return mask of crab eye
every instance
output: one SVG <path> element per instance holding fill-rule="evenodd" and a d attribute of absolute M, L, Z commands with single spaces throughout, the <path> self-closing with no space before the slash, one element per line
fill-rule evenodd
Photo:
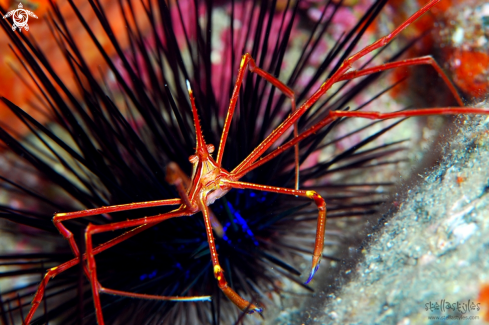
<path fill-rule="evenodd" d="M 197 155 L 193 155 L 189 157 L 189 161 L 193 164 L 197 162 L 198 161 L 198 157 Z"/>
<path fill-rule="evenodd" d="M 209 152 L 210 154 L 213 153 L 215 148 L 214 145 L 210 144 L 208 144 L 207 147 L 208 154 Z"/>

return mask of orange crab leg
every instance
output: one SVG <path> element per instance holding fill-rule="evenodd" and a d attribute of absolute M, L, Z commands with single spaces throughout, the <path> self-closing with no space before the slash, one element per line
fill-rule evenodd
<path fill-rule="evenodd" d="M 489 115 L 489 109 L 480 108 L 458 107 L 446 107 L 442 108 L 421 109 L 393 112 L 389 113 L 373 112 L 361 112 L 339 111 L 333 111 L 329 112 L 329 117 L 335 119 L 345 117 L 349 117 L 362 118 L 374 120 L 384 120 L 396 118 L 419 116 L 434 115 L 447 115 L 470 114 L 478 114 Z"/>
<path fill-rule="evenodd" d="M 361 112 L 339 111 L 331 111 L 328 116 L 315 125 L 270 153 L 266 156 L 253 163 L 252 165 L 237 174 L 233 174 L 236 179 L 239 179 L 249 172 L 266 163 L 304 139 L 313 134 L 336 119 L 343 117 L 356 118 L 362 118 L 374 120 L 383 120 L 397 118 L 421 116 L 434 115 L 439 115 L 478 114 L 489 115 L 489 109 L 479 108 L 457 107 L 447 107 L 443 108 L 420 109 L 388 113 L 374 112 Z"/>
<path fill-rule="evenodd" d="M 216 162 L 219 167 L 221 166 L 222 159 L 231 123 L 234 113 L 239 93 L 239 91 L 243 81 L 246 68 L 248 66 L 250 72 L 255 73 L 269 82 L 278 89 L 291 100 L 292 112 L 295 112 L 296 108 L 295 95 L 294 91 L 288 87 L 279 80 L 269 73 L 257 67 L 255 62 L 249 53 L 245 53 L 242 58 L 236 82 L 231 98 L 220 141 L 218 153 L 216 158 Z M 299 148 L 297 144 L 295 148 L 295 186 L 298 190 L 299 182 Z M 294 125 L 294 136 L 298 135 L 297 121 Z"/>
<path fill-rule="evenodd" d="M 306 197 L 314 200 L 319 212 L 318 215 L 315 244 L 313 253 L 312 266 L 308 280 L 304 283 L 307 284 L 311 281 L 319 266 L 322 255 L 324 244 L 324 238 L 327 215 L 326 205 L 325 201 L 317 192 L 310 190 L 298 190 L 278 187 L 261 185 L 236 181 L 228 181 L 226 180 L 221 182 L 224 186 L 228 186 L 239 189 L 248 189 L 264 191 L 297 196 Z"/>
<path fill-rule="evenodd" d="M 72 219 L 107 213 L 151 207 L 170 205 L 177 205 L 182 204 L 182 199 L 177 198 L 175 199 L 150 201 L 118 205 L 65 213 L 58 213 L 54 215 L 53 222 L 63 236 L 68 240 L 71 249 L 75 256 L 75 258 L 57 267 L 52 268 L 47 272 L 38 288 L 33 300 L 31 308 L 24 323 L 28 324 L 31 320 L 41 301 L 44 295 L 45 289 L 49 280 L 80 262 L 80 253 L 72 234 L 61 222 Z M 162 221 L 163 220 L 156 220 L 152 222 L 149 221 L 145 224 L 127 232 L 111 240 L 92 249 L 92 254 L 95 255 L 122 242 Z M 84 266 L 84 272 L 90 280 L 88 269 Z M 86 253 L 81 256 L 81 260 L 86 260 Z"/>
<path fill-rule="evenodd" d="M 77 257 L 71 260 L 64 263 L 56 267 L 49 269 L 45 275 L 33 299 L 31 308 L 25 320 L 25 324 L 29 324 L 43 298 L 46 287 L 50 279 L 65 271 L 74 266 L 79 264 L 81 258 Z M 94 255 L 98 254 L 112 247 L 157 224 L 157 222 L 155 223 L 148 224 L 132 229 L 117 237 L 97 246 L 93 250 Z M 82 261 L 86 261 L 86 253 L 81 256 Z"/>
<path fill-rule="evenodd" d="M 180 208 L 167 213 L 154 216 L 125 221 L 104 225 L 95 225 L 91 224 L 87 227 L 85 235 L 86 239 L 86 256 L 90 280 L 98 325 L 103 325 L 104 323 L 101 304 L 100 301 L 100 293 L 106 293 L 114 295 L 119 295 L 127 297 L 140 298 L 156 300 L 185 301 L 210 301 L 210 296 L 179 297 L 150 295 L 126 292 L 110 289 L 102 287 L 98 280 L 96 272 L 95 253 L 92 242 L 92 236 L 95 234 L 131 227 L 157 223 L 172 218 L 191 215 L 193 213 Z"/>
<path fill-rule="evenodd" d="M 75 257 L 79 258 L 80 252 L 78 247 L 74 239 L 72 232 L 67 229 L 61 222 L 72 219 L 108 213 L 122 211 L 151 207 L 170 205 L 177 205 L 182 204 L 182 199 L 171 199 L 169 200 L 161 200 L 142 202 L 118 205 L 101 207 L 100 208 L 90 209 L 79 211 L 64 213 L 56 213 L 53 218 L 53 222 L 55 226 L 64 238 L 68 240 L 71 249 Z M 84 272 L 88 275 L 86 268 Z"/>
<path fill-rule="evenodd" d="M 427 64 L 432 66 L 437 71 L 439 75 L 444 81 L 459 105 L 463 106 L 463 102 L 454 85 L 448 78 L 436 61 L 430 56 L 426 56 L 422 57 L 393 62 L 361 70 L 351 71 L 344 74 L 337 82 L 342 81 L 349 80 L 367 75 L 400 67 Z M 262 165 L 280 154 L 291 147 L 292 145 L 296 148 L 298 148 L 297 144 L 304 139 L 313 134 L 323 127 L 331 123 L 334 119 L 329 116 L 299 135 L 295 135 L 293 139 L 271 152 L 271 153 L 255 162 L 240 172 L 236 174 L 238 180 L 252 170 Z"/>
<path fill-rule="evenodd" d="M 310 128 L 273 151 L 266 156 L 256 161 L 245 169 L 238 173 L 232 175 L 237 179 L 241 178 L 248 173 L 253 170 L 276 157 L 285 151 L 309 136 L 313 134 L 325 126 L 331 123 L 334 119 L 328 116 Z"/>
<path fill-rule="evenodd" d="M 209 210 L 205 203 L 205 197 L 201 197 L 199 201 L 199 206 L 202 212 L 204 219 L 207 237 L 207 239 L 209 246 L 214 275 L 218 282 L 218 286 L 227 297 L 237 306 L 243 311 L 248 309 L 248 313 L 258 312 L 258 313 L 262 312 L 262 308 L 255 305 L 251 303 L 244 299 L 231 288 L 228 284 L 225 278 L 224 273 L 220 265 L 218 258 L 217 250 L 215 244 L 215 240 L 213 235 L 212 228 L 209 216 Z"/>
<path fill-rule="evenodd" d="M 432 56 L 422 56 L 424 57 L 413 58 L 407 59 L 400 61 L 391 62 L 381 65 L 373 67 L 360 70 L 352 71 L 346 73 L 337 80 L 340 81 L 348 80 L 375 73 L 395 68 L 408 66 L 423 65 L 431 65 L 437 72 L 447 86 L 459 105 L 464 107 L 464 104 L 460 96 L 455 87 L 439 65 Z"/>
<path fill-rule="evenodd" d="M 431 0 L 430 2 L 412 15 L 402 24 L 396 28 L 389 34 L 381 38 L 345 60 L 334 74 L 320 86 L 320 88 L 293 113 L 287 118 L 266 138 L 230 173 L 238 174 L 249 166 L 255 161 L 287 131 L 301 116 L 329 90 L 334 83 L 338 82 L 343 75 L 351 68 L 352 64 L 371 52 L 386 45 L 403 30 L 427 11 L 429 10 L 441 0 Z"/>

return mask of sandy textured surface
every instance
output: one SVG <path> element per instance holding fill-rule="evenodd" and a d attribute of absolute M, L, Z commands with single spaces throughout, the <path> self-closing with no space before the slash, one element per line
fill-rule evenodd
<path fill-rule="evenodd" d="M 355 279 L 328 301 L 326 307 L 305 323 L 409 324 L 428 324 L 439 322 L 428 316 L 482 316 L 480 311 L 474 310 L 463 313 L 457 310 L 446 311 L 426 309 L 426 304 L 439 302 L 443 299 L 451 303 L 466 303 L 477 299 L 481 285 L 489 281 L 489 260 L 487 256 L 489 249 L 489 140 L 488 131 L 489 119 L 482 118 L 468 123 L 446 149 L 447 153 L 444 163 L 438 168 L 423 176 L 424 181 L 419 188 L 412 190 L 397 214 L 386 222 L 382 231 L 377 234 L 366 251 L 364 261 L 358 265 Z M 480 323 L 471 320 L 471 324 Z"/>
<path fill-rule="evenodd" d="M 380 221 L 382 227 L 371 235 L 367 245 L 360 253 L 358 265 L 339 267 L 340 271 L 333 285 L 324 278 L 318 284 L 316 294 L 305 302 L 302 308 L 291 308 L 274 320 L 274 324 L 435 324 L 447 322 L 429 317 L 465 317 L 465 320 L 453 320 L 453 324 L 485 324 L 483 318 L 487 305 L 476 303 L 482 285 L 489 283 L 489 118 L 473 117 L 462 123 L 458 134 L 444 147 L 445 157 L 439 167 L 420 175 L 419 186 L 410 188 L 397 213 Z M 459 303 L 455 309 L 443 310 L 435 306 Z M 477 316 L 478 320 L 469 319 Z"/>

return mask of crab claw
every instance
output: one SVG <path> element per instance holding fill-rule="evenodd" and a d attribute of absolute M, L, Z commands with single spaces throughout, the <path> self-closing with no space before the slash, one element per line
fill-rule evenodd
<path fill-rule="evenodd" d="M 321 258 L 321 256 L 317 256 L 313 255 L 313 261 L 311 271 L 307 281 L 306 280 L 305 284 L 309 284 L 309 283 L 312 279 L 317 271 L 318 270 Z"/>
<path fill-rule="evenodd" d="M 309 284 L 312 279 L 314 276 L 319 267 L 319 265 L 316 265 L 316 266 L 312 268 L 309 276 L 307 282 L 306 280 L 305 284 Z"/>
<path fill-rule="evenodd" d="M 264 308 L 259 307 L 254 304 L 252 304 L 247 308 L 246 313 L 250 314 L 254 314 L 252 313 L 256 312 L 260 314 L 262 313 L 263 309 Z"/>

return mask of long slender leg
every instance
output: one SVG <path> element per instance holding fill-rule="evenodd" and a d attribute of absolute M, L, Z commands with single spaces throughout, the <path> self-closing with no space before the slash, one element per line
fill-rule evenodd
<path fill-rule="evenodd" d="M 92 237 L 94 234 L 132 227 L 150 224 L 153 225 L 156 223 L 173 218 L 193 214 L 184 209 L 180 208 L 167 213 L 154 216 L 125 221 L 104 225 L 95 225 L 91 224 L 87 227 L 85 235 L 86 237 L 86 256 L 89 274 L 89 279 L 91 284 L 93 297 L 98 325 L 103 325 L 104 323 L 100 300 L 100 293 L 106 293 L 114 295 L 118 295 L 128 297 L 149 299 L 158 300 L 187 301 L 198 301 L 209 300 L 210 296 L 186 297 L 165 297 L 127 292 L 104 288 L 100 284 L 96 275 L 95 250 L 92 243 Z"/>
<path fill-rule="evenodd" d="M 169 205 L 177 205 L 182 204 L 182 199 L 172 199 L 168 200 L 160 200 L 134 203 L 110 206 L 67 213 L 56 213 L 52 221 L 60 232 L 68 241 L 71 249 L 75 256 L 73 260 L 61 265 L 76 261 L 76 263 L 66 268 L 56 267 L 48 271 L 38 289 L 32 303 L 32 306 L 27 317 L 26 322 L 28 323 L 33 316 L 44 294 L 45 287 L 50 279 L 72 266 L 78 264 L 80 257 L 80 253 L 72 234 L 61 222 L 72 219 L 107 213 L 150 207 Z M 154 225 L 154 223 L 146 225 L 142 226 L 127 232 L 105 243 L 98 246 L 94 249 L 94 255 L 117 244 Z M 89 276 L 87 268 L 84 265 L 84 271 L 88 278 Z M 82 258 L 85 259 L 85 253 Z"/>
<path fill-rule="evenodd" d="M 355 118 L 362 118 L 376 120 L 431 115 L 448 115 L 469 114 L 478 115 L 476 114 L 489 115 L 489 109 L 485 108 L 453 107 L 441 108 L 421 109 L 395 112 L 390 113 L 372 112 L 360 112 L 338 111 L 331 111 L 328 116 L 310 128 L 273 151 L 264 157 L 255 162 L 239 173 L 233 174 L 236 179 L 240 179 L 249 172 L 256 168 L 273 159 L 299 142 L 318 131 L 338 118 L 344 117 Z"/>
<path fill-rule="evenodd" d="M 72 219 L 107 213 L 131 210 L 135 209 L 151 207 L 171 205 L 178 205 L 182 204 L 182 200 L 178 198 L 179 199 L 159 200 L 142 202 L 102 207 L 98 208 L 66 213 L 56 213 L 53 218 L 53 222 L 55 226 L 65 239 L 67 239 L 71 249 L 76 258 L 80 259 L 80 252 L 72 233 L 60 222 Z M 83 270 L 88 279 L 90 279 L 89 272 L 85 264 L 83 266 Z"/>
<path fill-rule="evenodd" d="M 250 66 L 250 71 L 254 72 L 265 79 L 277 88 L 286 96 L 291 100 L 292 113 L 294 113 L 296 110 L 295 94 L 293 90 L 288 87 L 272 75 L 265 71 L 257 67 L 253 59 L 251 59 L 249 64 Z M 295 167 L 295 189 L 299 189 L 299 146 L 297 143 L 294 147 Z M 294 124 L 294 137 L 298 136 L 298 125 L 297 120 Z"/>
<path fill-rule="evenodd" d="M 217 165 L 221 166 L 224 149 L 232 119 L 235 109 L 240 88 L 243 80 L 246 67 L 248 67 L 250 72 L 255 73 L 269 82 L 278 89 L 291 100 L 292 114 L 296 109 L 295 95 L 293 90 L 288 87 L 272 75 L 262 69 L 257 67 L 255 62 L 249 53 L 243 55 L 241 62 L 240 67 L 228 110 L 221 137 L 218 153 L 216 159 Z M 297 144 L 295 148 L 295 186 L 298 190 L 299 180 L 299 148 Z M 294 125 L 294 136 L 298 135 L 297 121 Z"/>
<path fill-rule="evenodd" d="M 206 230 L 207 238 L 209 246 L 214 275 L 218 282 L 218 286 L 229 299 L 239 308 L 243 311 L 248 309 L 248 313 L 256 312 L 260 313 L 263 309 L 251 303 L 244 299 L 235 292 L 228 284 L 224 276 L 224 272 L 221 267 L 218 258 L 218 256 L 209 216 L 209 212 L 208 208 L 205 203 L 205 197 L 201 197 L 199 202 L 199 206 L 203 214 Z"/>
<path fill-rule="evenodd" d="M 52 268 L 48 270 L 38 288 L 32 302 L 31 303 L 31 307 L 27 316 L 25 320 L 24 319 L 24 324 L 28 325 L 30 322 L 42 300 L 44 295 L 45 289 L 50 279 L 65 271 L 75 265 L 79 264 L 79 258 L 75 258 L 58 266 Z"/>
<path fill-rule="evenodd" d="M 255 169 L 274 158 L 285 151 L 309 136 L 315 133 L 325 126 L 331 123 L 334 119 L 328 116 L 322 120 L 308 129 L 273 151 L 266 156 L 256 161 L 241 171 L 232 175 L 238 180 L 251 171 Z"/>
<path fill-rule="evenodd" d="M 402 24 L 396 28 L 389 34 L 381 38 L 343 61 L 343 62 L 336 72 L 320 86 L 318 90 L 308 99 L 293 113 L 287 118 L 265 139 L 230 173 L 237 174 L 249 166 L 255 161 L 274 143 L 322 96 L 351 68 L 352 64 L 360 59 L 369 53 L 386 45 L 403 30 L 416 20 L 427 11 L 429 10 L 441 0 L 431 0 L 430 2 L 411 16 Z"/>
<path fill-rule="evenodd" d="M 216 158 L 216 162 L 219 167 L 221 167 L 222 159 L 228 135 L 235 109 L 237 101 L 239 95 L 239 91 L 243 80 L 245 71 L 249 61 L 251 57 L 247 52 L 242 58 L 235 85 L 231 98 L 223 128 L 219 146 L 218 153 Z"/>
<path fill-rule="evenodd" d="M 54 267 L 48 270 L 39 286 L 37 291 L 31 304 L 32 304 L 31 308 L 29 312 L 25 321 L 28 325 L 38 307 L 41 302 L 44 295 L 45 289 L 49 280 L 53 278 L 59 274 L 76 265 L 80 262 L 80 258 L 77 257 L 56 267 Z M 106 242 L 101 244 L 94 248 L 93 253 L 94 255 L 98 254 L 139 233 L 153 226 L 158 223 L 152 223 L 146 225 L 140 226 L 129 231 L 121 235 Z M 82 254 L 82 261 L 86 261 L 86 254 Z"/>
<path fill-rule="evenodd" d="M 431 65 L 438 73 L 445 83 L 460 106 L 463 106 L 463 102 L 454 85 L 446 75 L 436 61 L 430 56 L 423 56 L 425 57 L 414 58 L 393 62 L 361 70 L 346 72 L 338 81 L 348 80 L 383 71 L 395 68 L 406 66 L 422 65 L 424 64 Z M 271 153 L 250 165 L 237 174 L 238 180 L 252 170 L 264 164 L 292 146 L 293 144 L 294 148 L 298 148 L 297 143 L 332 122 L 332 118 L 328 116 L 324 119 L 306 131 L 300 134 L 300 136 L 296 135 L 292 140 L 282 145 Z"/>
<path fill-rule="evenodd" d="M 373 112 L 364 112 L 356 111 L 358 112 L 340 111 L 329 111 L 329 118 L 335 119 L 343 117 L 347 117 L 362 118 L 374 120 L 383 120 L 397 118 L 418 116 L 435 115 L 443 115 L 474 114 L 489 115 L 489 108 L 453 107 L 446 107 L 442 108 L 418 109 L 403 111 L 393 112 L 389 113 Z"/>
<path fill-rule="evenodd" d="M 327 215 L 326 204 L 324 200 L 317 192 L 309 190 L 299 190 L 261 185 L 236 181 L 222 180 L 221 183 L 225 186 L 241 189 L 248 189 L 264 191 L 297 196 L 305 197 L 313 199 L 319 210 L 318 217 L 316 235 L 314 251 L 313 250 L 312 266 L 310 274 L 307 281 L 305 283 L 307 284 L 311 281 L 319 266 L 322 255 L 324 244 L 324 237 Z"/>
<path fill-rule="evenodd" d="M 124 211 L 142 208 L 171 205 L 178 205 L 182 204 L 182 200 L 178 198 L 175 199 L 150 201 L 118 205 L 108 206 L 98 208 L 66 213 L 56 213 L 53 218 L 53 223 L 65 239 L 67 239 L 73 254 L 77 257 L 81 256 L 79 250 L 72 234 L 61 222 L 72 219 L 120 211 Z"/>
<path fill-rule="evenodd" d="M 436 70 L 440 77 L 441 77 L 460 106 L 465 106 L 460 96 L 452 82 L 450 80 L 436 61 L 432 56 L 424 56 L 422 57 L 406 59 L 401 61 L 396 61 L 365 69 L 361 70 L 351 71 L 346 73 L 337 80 L 340 81 L 348 80 L 375 73 L 395 68 L 402 67 L 420 65 L 430 65 Z"/>

